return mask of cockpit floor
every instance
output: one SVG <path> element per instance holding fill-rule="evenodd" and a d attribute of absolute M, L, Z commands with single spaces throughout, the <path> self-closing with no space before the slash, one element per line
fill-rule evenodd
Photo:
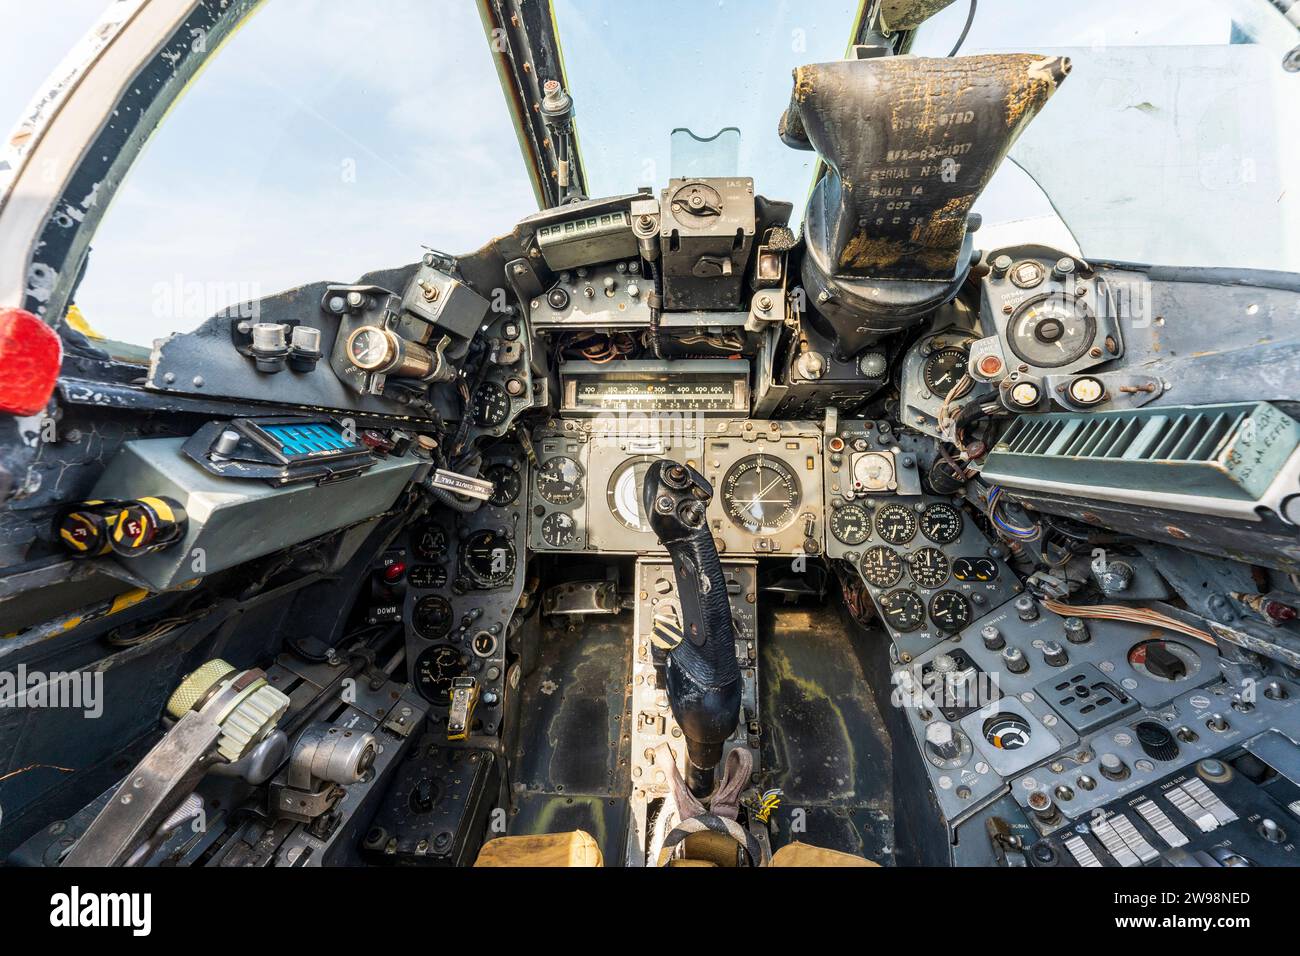
<path fill-rule="evenodd" d="M 582 828 L 596 838 L 608 866 L 622 860 L 629 817 L 630 774 L 629 751 L 632 614 L 626 613 L 620 617 L 566 627 L 544 628 L 537 667 L 522 680 L 519 751 L 514 761 L 512 811 L 508 827 L 510 833 L 549 833 Z"/>
<path fill-rule="evenodd" d="M 795 840 L 861 855 L 883 864 L 893 862 L 893 773 L 890 738 L 845 621 L 835 604 L 819 607 L 770 608 L 760 613 L 760 707 L 763 725 L 763 789 L 780 788 L 781 808 L 771 815 L 773 849 Z"/>
<path fill-rule="evenodd" d="M 771 814 L 774 848 L 796 840 L 855 853 L 885 864 L 893 861 L 893 774 L 888 733 L 843 619 L 834 608 L 773 608 L 760 615 L 760 707 L 763 729 L 763 790 L 781 789 L 781 806 Z M 616 618 L 544 629 L 537 667 L 522 681 L 519 748 L 513 762 L 510 833 L 546 833 L 582 828 L 596 837 L 608 866 L 622 861 L 629 822 L 632 617 L 626 613 Z"/>

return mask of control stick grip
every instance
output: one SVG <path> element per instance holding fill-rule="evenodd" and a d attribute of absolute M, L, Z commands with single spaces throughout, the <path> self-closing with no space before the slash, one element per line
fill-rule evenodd
<path fill-rule="evenodd" d="M 683 640 L 668 652 L 665 679 L 671 710 L 687 741 L 688 761 L 687 783 L 697 796 L 707 796 L 713 785 L 713 772 L 722 757 L 723 746 L 740 721 L 741 675 L 736 658 L 732 614 L 718 552 L 704 515 L 714 492 L 703 476 L 689 466 L 661 459 L 648 468 L 642 490 L 644 511 L 651 527 L 672 560 L 682 615 Z"/>

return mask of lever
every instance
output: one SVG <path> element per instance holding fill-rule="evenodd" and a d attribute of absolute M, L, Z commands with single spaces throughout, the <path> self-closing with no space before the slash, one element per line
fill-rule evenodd
<path fill-rule="evenodd" d="M 642 490 L 643 513 L 672 560 L 681 607 L 683 639 L 667 652 L 665 683 L 671 709 L 687 744 L 687 785 L 695 796 L 705 798 L 713 791 L 715 770 L 722 758 L 724 744 L 738 726 L 741 697 L 741 677 L 736 658 L 732 614 L 717 548 L 704 517 L 714 492 L 704 477 L 691 467 L 668 460 L 657 460 L 648 467 Z"/>

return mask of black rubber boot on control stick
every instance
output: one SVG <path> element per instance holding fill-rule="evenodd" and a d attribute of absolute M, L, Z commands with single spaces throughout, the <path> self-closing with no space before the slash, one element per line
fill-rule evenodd
<path fill-rule="evenodd" d="M 695 469 L 667 460 L 654 461 L 645 475 L 642 504 L 653 531 L 672 559 L 681 608 L 683 640 L 668 652 L 665 679 L 671 710 L 687 742 L 687 784 L 697 797 L 706 798 L 713 789 L 715 769 L 722 759 L 724 744 L 738 726 L 741 697 L 741 674 L 736 658 L 732 615 L 718 552 L 704 515 L 714 491 Z"/>

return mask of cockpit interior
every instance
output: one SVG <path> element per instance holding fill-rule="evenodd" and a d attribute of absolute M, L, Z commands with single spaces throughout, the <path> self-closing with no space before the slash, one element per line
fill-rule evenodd
<path fill-rule="evenodd" d="M 189 291 L 161 267 L 240 199 L 211 191 L 203 218 L 182 164 L 157 180 L 149 238 L 118 254 L 107 235 L 138 174 L 161 169 L 166 129 L 264 23 L 315 6 L 305 0 L 117 0 L 43 87 L 0 153 L 0 857 L 9 867 L 1239 867 L 1295 864 L 1300 834 L 1300 214 L 1295 106 L 1300 78 L 1300 5 L 1281 0 L 1133 4 L 884 0 L 811 6 L 606 4 L 595 0 L 479 0 L 462 4 L 472 33 L 446 83 L 394 106 L 377 83 L 355 107 L 456 139 L 499 119 L 509 146 L 454 165 L 424 154 L 443 218 L 370 207 L 366 223 L 262 203 L 266 229 L 297 221 L 296 239 L 261 245 L 248 209 L 210 262 L 311 260 L 311 275 L 280 290 L 202 299 L 198 321 L 179 322 Z M 93 303 L 110 270 L 166 292 L 112 314 L 150 318 L 141 342 L 105 335 Z M 345 190 L 398 165 L 356 124 L 343 155 Z M 402 71 L 407 51 L 337 34 L 325 57 Z M 210 135 L 190 172 L 237 161 L 248 144 L 232 129 Z M 420 236 L 390 252 L 371 238 L 417 218 Z M 262 176 L 273 198 L 298 194 L 279 166 Z M 471 100 L 454 76 L 486 77 L 489 97 Z M 418 204 L 422 181 L 404 168 L 401 203 Z M 298 119 L 278 118 L 289 151 Z M 727 125 L 754 103 L 757 122 Z"/>

